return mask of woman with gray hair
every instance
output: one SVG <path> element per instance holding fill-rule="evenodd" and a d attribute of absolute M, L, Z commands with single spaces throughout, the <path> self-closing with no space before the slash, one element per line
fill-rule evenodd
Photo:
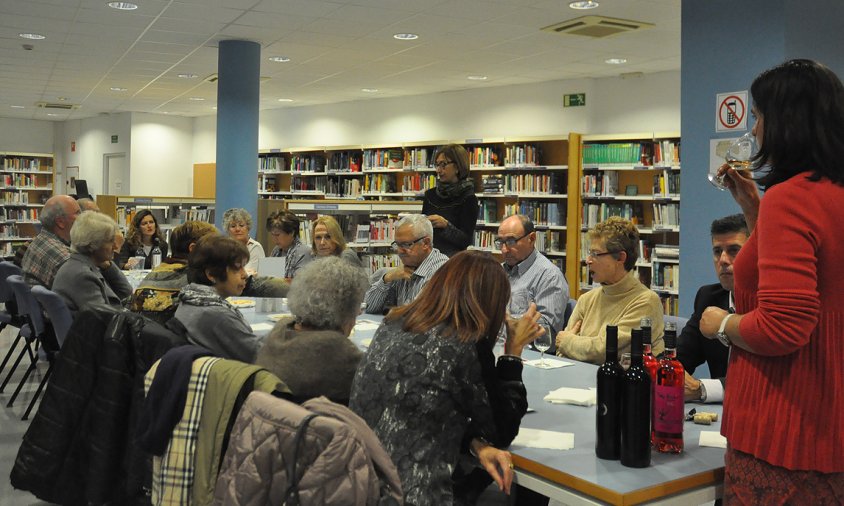
<path fill-rule="evenodd" d="M 79 215 L 70 231 L 71 247 L 71 257 L 59 268 L 51 289 L 64 298 L 72 311 L 78 311 L 96 304 L 104 304 L 116 307 L 121 307 L 121 301 L 132 293 L 132 288 L 114 261 L 114 255 L 118 250 L 115 241 L 118 231 L 117 225 L 113 219 L 95 211 L 85 211 Z"/>
<path fill-rule="evenodd" d="M 335 255 L 313 261 L 300 271 L 293 280 L 288 297 L 289 308 L 294 317 L 280 320 L 267 337 L 258 355 L 256 363 L 275 374 L 286 383 L 298 401 L 324 395 L 337 403 L 348 404 L 352 381 L 362 353 L 349 338 L 369 283 L 363 270 Z"/>
<path fill-rule="evenodd" d="M 252 217 L 246 209 L 240 208 L 232 208 L 224 212 L 223 219 L 223 229 L 230 237 L 240 242 L 246 246 L 250 255 L 249 261 L 244 267 L 249 275 L 253 275 L 257 273 L 258 264 L 260 260 L 266 256 L 262 245 L 257 241 L 251 238 L 249 234 L 253 223 Z"/>

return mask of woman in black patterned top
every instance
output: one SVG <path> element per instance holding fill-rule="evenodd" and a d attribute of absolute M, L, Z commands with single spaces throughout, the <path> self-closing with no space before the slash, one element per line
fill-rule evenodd
<path fill-rule="evenodd" d="M 465 250 L 473 243 L 474 230 L 478 215 L 478 202 L 473 181 L 469 176 L 469 156 L 465 148 L 457 144 L 449 144 L 438 149 L 434 156 L 437 179 L 436 187 L 426 191 L 424 195 L 422 213 L 428 217 L 434 228 L 434 246 L 449 257 L 460 251 Z"/>
<path fill-rule="evenodd" d="M 372 427 L 397 467 L 401 478 L 406 502 L 417 506 L 453 504 L 452 477 L 465 433 L 469 433 L 471 450 L 502 490 L 509 493 L 512 476 L 510 453 L 491 446 L 487 441 L 496 440 L 497 434 L 475 344 L 483 340 L 494 341 L 504 320 L 509 294 L 509 283 L 500 266 L 490 255 L 475 250 L 458 254 L 441 267 L 413 302 L 394 309 L 385 317 L 356 373 L 352 388 L 350 406 Z M 520 320 L 521 331 L 537 335 L 542 332 L 537 323 L 538 313 Z"/>

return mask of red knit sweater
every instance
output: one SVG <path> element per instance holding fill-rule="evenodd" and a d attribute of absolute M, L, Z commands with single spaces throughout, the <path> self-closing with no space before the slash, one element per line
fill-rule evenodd
<path fill-rule="evenodd" d="M 822 472 L 844 472 L 844 188 L 828 181 L 810 182 L 803 173 L 770 189 L 763 198 L 756 227 L 734 263 L 736 311 L 744 316 L 739 327 L 742 337 L 755 351 L 755 355 L 733 346 L 728 372 L 722 431 L 732 447 L 772 464 L 795 470 L 814 470 Z"/>

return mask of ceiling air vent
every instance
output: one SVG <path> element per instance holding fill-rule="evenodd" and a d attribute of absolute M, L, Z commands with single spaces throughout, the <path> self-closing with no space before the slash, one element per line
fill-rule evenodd
<path fill-rule="evenodd" d="M 585 16 L 578 18 L 566 21 L 545 27 L 540 30 L 563 34 L 577 35 L 596 38 L 601 38 L 627 32 L 634 32 L 653 27 L 655 24 L 630 20 L 597 16 Z"/>
<path fill-rule="evenodd" d="M 40 108 L 44 109 L 61 110 L 71 110 L 78 109 L 80 106 L 77 104 L 59 103 L 55 103 L 39 102 L 34 105 Z"/>

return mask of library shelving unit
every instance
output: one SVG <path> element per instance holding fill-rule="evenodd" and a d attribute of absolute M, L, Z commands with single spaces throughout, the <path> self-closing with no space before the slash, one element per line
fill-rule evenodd
<path fill-rule="evenodd" d="M 570 165 L 580 166 L 578 150 L 569 150 L 570 145 L 579 146 L 580 137 L 577 133 L 560 136 L 509 138 L 493 138 L 408 142 L 392 145 L 372 145 L 282 149 L 261 151 L 258 156 L 258 199 L 282 199 L 286 201 L 324 199 L 339 202 L 358 201 L 378 201 L 399 204 L 404 201 L 420 201 L 425 191 L 436 184 L 433 155 L 438 147 L 450 143 L 462 144 L 470 154 L 470 173 L 475 182 L 479 206 L 474 242 L 476 248 L 498 253 L 492 246 L 501 218 L 519 212 L 531 216 L 537 226 L 538 248 L 565 272 L 576 271 L 576 260 L 566 256 L 567 246 L 579 228 L 578 222 L 568 223 L 570 218 L 579 216 L 579 211 L 568 198 L 568 188 L 579 185 L 577 173 L 569 170 Z M 390 219 L 389 208 L 372 212 L 372 220 Z M 373 251 L 377 243 L 371 243 L 365 247 Z M 263 207 L 259 200 L 259 217 Z M 353 237 L 356 231 L 346 230 Z M 576 280 L 572 274 L 570 284 Z"/>
<path fill-rule="evenodd" d="M 309 245 L 311 241 L 311 222 L 319 215 L 331 215 L 337 220 L 343 231 L 348 246 L 356 251 L 371 274 L 381 267 L 393 267 L 399 265 L 398 256 L 389 248 L 395 237 L 395 225 L 401 214 L 422 212 L 422 201 L 352 201 L 345 199 L 334 200 L 330 199 L 311 200 L 297 199 L 284 201 L 283 207 L 289 211 L 302 217 L 299 236 L 303 243 Z"/>
<path fill-rule="evenodd" d="M 2 174 L 2 201 L 0 201 L 0 249 L 4 257 L 13 257 L 15 248 L 31 240 L 40 229 L 39 216 L 44 203 L 53 195 L 55 184 L 54 154 L 0 152 L 0 174 Z"/>
<path fill-rule="evenodd" d="M 582 159 L 579 195 L 580 218 L 579 259 L 580 269 L 577 286 L 580 292 L 594 288 L 585 261 L 589 248 L 587 231 L 610 216 L 620 216 L 634 221 L 641 232 L 640 253 L 636 268 L 641 282 L 659 294 L 666 315 L 678 315 L 680 203 L 680 136 L 675 133 L 642 133 L 644 134 L 586 135 L 582 138 Z"/>
<path fill-rule="evenodd" d="M 116 220 L 121 229 L 128 230 L 132 218 L 137 210 L 144 209 L 151 209 L 162 231 L 169 241 L 169 231 L 176 226 L 188 220 L 202 221 L 214 223 L 215 217 L 215 199 L 187 197 L 137 196 L 97 195 L 96 200 L 101 212 L 110 216 Z"/>

